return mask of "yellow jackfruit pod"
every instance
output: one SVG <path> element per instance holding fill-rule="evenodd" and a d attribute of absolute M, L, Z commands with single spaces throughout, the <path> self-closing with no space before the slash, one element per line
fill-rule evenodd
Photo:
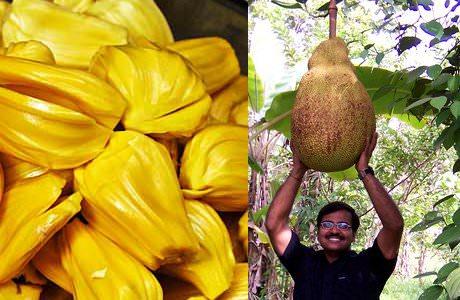
<path fill-rule="evenodd" d="M 7 1 L 3 0 L 0 0 L 0 47 L 4 47 L 3 46 L 3 42 L 2 33 L 1 33 L 3 25 L 2 26 L 4 17 L 8 10 L 10 5 Z M 2 49 L 0 48 L 0 53 L 2 53 Z"/>
<path fill-rule="evenodd" d="M 1 161 L 0 162 L 0 203 L 3 195 L 3 192 L 5 184 L 5 178 L 3 169 Z"/>
<path fill-rule="evenodd" d="M 173 36 L 170 27 L 161 11 L 153 0 L 98 0 L 93 3 L 85 13 L 92 15 L 106 21 L 123 27 L 127 29 L 130 36 L 134 38 L 139 37 L 143 37 L 152 42 L 160 46 L 165 46 L 174 42 Z"/>
<path fill-rule="evenodd" d="M 216 123 L 228 123 L 232 121 L 231 118 L 234 107 L 235 108 L 241 103 L 247 101 L 248 95 L 247 80 L 247 76 L 240 76 L 229 85 L 219 92 L 213 96 L 213 100 L 210 111 L 209 116 L 211 122 Z M 242 124 L 247 126 L 247 116 L 246 119 L 245 124 Z"/>
<path fill-rule="evenodd" d="M 2 129 L 0 136 L 0 151 L 32 163 L 49 168 L 56 169 L 74 168 L 95 157 L 104 147 L 113 129 L 119 121 L 124 111 L 126 103 L 120 94 L 113 88 L 103 81 L 93 75 L 86 72 L 40 63 L 28 60 L 0 55 L 0 125 Z"/>
<path fill-rule="evenodd" d="M 22 280 L 26 283 L 29 284 L 42 285 L 46 285 L 48 281 L 47 280 L 33 265 L 30 261 L 26 266 L 20 273 L 17 277 L 18 279 Z"/>
<path fill-rule="evenodd" d="M 224 223 L 229 233 L 232 244 L 232 248 L 235 258 L 236 262 L 243 262 L 247 261 L 247 256 L 242 243 L 241 242 L 239 236 L 239 221 L 242 213 L 236 212 L 220 212 L 219 215 Z"/>
<path fill-rule="evenodd" d="M 21 181 L 7 187 L 0 205 L 0 256 L 0 283 L 4 283 L 20 273 L 43 245 L 75 215 L 80 209 L 81 196 L 77 192 L 52 208 L 52 206 L 58 198 L 66 181 L 55 174 L 49 173 L 36 178 Z"/>
<path fill-rule="evenodd" d="M 166 148 L 149 137 L 133 131 L 120 131 L 113 134 L 106 149 L 95 159 L 85 166 L 75 170 L 75 188 L 81 192 L 86 200 L 83 204 L 82 212 L 90 225 L 108 237 L 123 249 L 153 270 L 157 269 L 161 264 L 181 262 L 185 258 L 194 254 L 199 248 L 198 241 L 193 232 L 185 211 L 184 202 L 172 161 Z"/>
<path fill-rule="evenodd" d="M 82 13 L 86 12 L 91 5 L 96 1 L 94 0 L 53 0 L 54 3 L 63 7 L 77 13 Z"/>
<path fill-rule="evenodd" d="M 122 121 L 125 128 L 151 134 L 157 137 L 189 137 L 205 123 L 210 106 L 211 100 L 205 89 L 204 85 L 198 76 L 181 56 L 170 51 L 151 48 L 136 48 L 128 46 L 121 47 L 102 47 L 95 56 L 90 67 L 90 72 L 107 81 L 119 90 L 128 102 L 127 109 Z"/>
<path fill-rule="evenodd" d="M 159 270 L 165 273 L 193 283 L 204 295 L 210 299 L 214 299 L 229 288 L 233 275 L 233 268 L 235 264 L 235 259 L 232 250 L 232 244 L 227 229 L 217 213 L 207 204 L 194 200 L 186 200 L 185 204 L 187 215 L 191 222 L 192 227 L 199 240 L 200 246 L 200 250 L 194 258 L 184 263 L 179 264 L 166 265 Z"/>
<path fill-rule="evenodd" d="M 247 128 L 235 125 L 213 125 L 207 127 L 195 135 L 186 145 L 184 153 L 181 160 L 180 181 L 185 198 L 200 199 L 206 202 L 219 211 L 245 211 L 248 205 L 247 198 Z"/>
<path fill-rule="evenodd" d="M 248 300 L 248 263 L 237 263 L 234 268 L 233 279 L 230 288 L 223 294 L 217 300 Z"/>
<path fill-rule="evenodd" d="M 229 118 L 229 122 L 232 123 L 244 126 L 248 126 L 248 102 L 247 100 L 245 101 L 240 103 L 235 106 L 232 110 Z"/>
<path fill-rule="evenodd" d="M 42 289 L 40 286 L 21 284 L 17 284 L 12 281 L 7 282 L 0 285 L 0 300 L 39 300 Z"/>
<path fill-rule="evenodd" d="M 0 161 L 4 169 L 5 185 L 9 185 L 17 181 L 30 178 L 37 177 L 44 174 L 44 173 L 48 172 L 48 168 L 36 165 L 19 159 L 13 156 L 2 153 L 0 153 Z"/>
<path fill-rule="evenodd" d="M 47 46 L 42 43 L 38 41 L 30 40 L 32 41 L 27 41 L 14 43 L 10 43 L 6 51 L 5 55 L 13 57 L 17 57 L 45 63 L 50 64 L 55 64 L 54 56 L 51 51 Z"/>
<path fill-rule="evenodd" d="M 123 45 L 127 43 L 127 31 L 122 27 L 115 25 L 94 17 L 73 12 L 65 8 L 48 1 L 42 0 L 15 0 L 5 18 L 3 26 L 3 38 L 4 46 L 8 46 L 10 43 L 31 40 L 36 40 L 41 42 L 48 46 L 53 53 L 58 65 L 67 66 L 86 69 L 93 55 L 101 46 L 108 45 Z M 43 24 L 46 24 L 46 30 L 44 30 Z"/>
<path fill-rule="evenodd" d="M 246 255 L 248 255 L 248 211 L 246 211 L 242 216 L 239 221 L 238 226 L 239 224 L 239 238 L 244 247 Z"/>
<path fill-rule="evenodd" d="M 211 94 L 221 89 L 240 75 L 240 66 L 234 50 L 227 40 L 217 37 L 208 37 L 204 38 L 197 38 L 178 41 L 166 47 L 177 52 L 190 61 L 202 77 L 205 84 L 207 92 Z"/>
<path fill-rule="evenodd" d="M 162 290 L 158 282 L 152 273 L 140 263 L 133 258 L 92 227 L 84 224 L 76 218 L 54 237 L 34 258 L 34 262 L 41 272 L 51 280 L 55 280 L 56 268 L 59 273 L 67 274 L 63 277 L 71 282 L 62 288 L 72 287 L 71 291 L 76 300 L 121 299 L 147 299 L 158 300 L 162 299 Z"/>

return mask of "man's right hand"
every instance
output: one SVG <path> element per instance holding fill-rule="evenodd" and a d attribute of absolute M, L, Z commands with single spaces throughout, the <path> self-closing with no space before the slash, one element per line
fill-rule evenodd
<path fill-rule="evenodd" d="M 308 167 L 301 161 L 299 152 L 297 148 L 292 144 L 290 144 L 291 149 L 293 154 L 293 164 L 291 172 L 291 174 L 297 178 L 302 178 L 305 173 L 308 169 Z"/>

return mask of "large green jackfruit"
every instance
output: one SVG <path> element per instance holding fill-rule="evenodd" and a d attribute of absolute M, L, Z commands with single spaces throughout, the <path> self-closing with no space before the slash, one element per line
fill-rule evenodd
<path fill-rule="evenodd" d="M 314 51 L 308 63 L 309 71 L 303 76 L 298 89 L 294 106 L 292 112 L 292 141 L 295 147 L 299 152 L 302 162 L 310 168 L 320 171 L 331 172 L 344 170 L 356 163 L 368 140 L 375 130 L 375 116 L 372 102 L 363 85 L 358 79 L 355 73 L 354 68 L 348 57 L 348 50 L 344 41 L 339 38 L 332 38 L 321 43 Z"/>
<path fill-rule="evenodd" d="M 120 94 L 106 83 L 93 75 L 86 72 L 40 63 L 28 60 L 0 55 L 0 128 L 0 151 L 37 165 L 53 169 L 63 169 L 76 167 L 95 157 L 104 147 L 113 129 L 120 119 L 126 105 L 124 100 Z"/>
<path fill-rule="evenodd" d="M 170 28 L 164 16 L 156 4 L 153 0 L 98 0 L 91 5 L 85 13 L 92 15 L 106 21 L 123 27 L 127 29 L 130 36 L 135 38 L 138 37 L 143 37 L 152 42 L 160 46 L 165 46 L 174 42 L 173 36 Z"/>
<path fill-rule="evenodd" d="M 229 42 L 224 39 L 217 37 L 207 37 L 203 38 L 188 39 L 175 42 L 167 47 L 172 50 L 177 52 L 190 61 L 202 77 L 205 84 L 207 92 L 210 94 L 217 92 L 239 76 L 240 72 L 240 66 L 234 50 Z"/>
<path fill-rule="evenodd" d="M 191 222 L 193 230 L 198 237 L 200 244 L 200 250 L 194 258 L 184 263 L 176 265 L 166 265 L 160 270 L 166 273 L 193 283 L 204 295 L 210 299 L 214 299 L 229 288 L 233 275 L 233 268 L 235 265 L 235 259 L 232 250 L 232 244 L 227 229 L 217 213 L 208 205 L 194 200 L 193 200 L 186 200 L 185 204 L 187 215 Z"/>
<path fill-rule="evenodd" d="M 104 234 L 126 251 L 150 268 L 155 270 L 162 264 L 180 262 L 197 251 L 199 246 L 186 215 L 183 198 L 172 161 L 166 148 L 145 135 L 132 131 L 114 132 L 106 149 L 95 159 L 85 166 L 75 170 L 75 186 L 83 195 L 85 199 L 82 211 L 84 216 L 93 227 Z"/>
<path fill-rule="evenodd" d="M 41 287 L 33 285 L 17 284 L 13 281 L 9 281 L 0 285 L 0 300 L 39 300 L 42 289 Z"/>
<path fill-rule="evenodd" d="M 57 205 L 52 207 L 58 198 L 65 183 L 64 179 L 54 174 L 50 173 L 34 178 L 21 181 L 7 187 L 0 205 L 0 258 L 0 283 L 5 283 L 23 270 L 27 264 L 46 242 L 72 218 L 80 209 L 81 196 L 77 193 L 63 200 Z"/>
<path fill-rule="evenodd" d="M 34 259 L 34 263 L 43 274 L 69 292 L 73 294 L 76 300 L 124 299 L 129 300 L 137 300 L 141 299 L 152 300 L 162 300 L 162 289 L 153 274 L 141 264 L 93 228 L 76 219 L 66 226 L 42 249 Z M 61 278 L 55 278 L 57 274 L 66 274 Z"/>
<path fill-rule="evenodd" d="M 189 137 L 199 128 L 203 125 L 206 120 L 211 101 L 199 77 L 181 56 L 169 51 L 151 48 L 136 48 L 128 46 L 122 47 L 104 47 L 96 54 L 90 67 L 90 71 L 111 84 L 118 89 L 128 102 L 128 106 L 122 121 L 125 128 L 151 134 L 160 137 Z"/>
<path fill-rule="evenodd" d="M 195 135 L 187 144 L 181 160 L 180 177 L 180 183 L 186 198 L 199 199 L 206 202 L 219 211 L 244 211 L 247 207 L 247 145 L 248 141 L 247 134 L 247 127 L 232 125 L 214 125 L 207 127 Z"/>
<path fill-rule="evenodd" d="M 127 44 L 128 36 L 126 29 L 94 17 L 73 12 L 65 8 L 48 1 L 42 0 L 15 0 L 5 18 L 3 26 L 3 37 L 4 47 L 8 46 L 12 42 L 16 42 L 32 40 L 40 41 L 49 47 L 52 51 L 55 57 L 57 64 L 61 65 L 86 69 L 88 67 L 91 58 L 100 47 L 106 45 L 122 45 Z"/>

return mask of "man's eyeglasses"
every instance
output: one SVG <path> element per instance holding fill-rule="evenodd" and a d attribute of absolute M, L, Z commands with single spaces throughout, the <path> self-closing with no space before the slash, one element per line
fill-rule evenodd
<path fill-rule="evenodd" d="M 335 223 L 330 221 L 324 221 L 320 223 L 321 228 L 326 229 L 332 229 L 335 225 L 338 229 L 343 230 L 349 230 L 352 226 L 351 227 L 348 223 L 342 222 Z"/>

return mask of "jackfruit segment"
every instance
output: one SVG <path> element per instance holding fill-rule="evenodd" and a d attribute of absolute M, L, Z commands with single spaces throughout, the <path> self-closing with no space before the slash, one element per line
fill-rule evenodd
<path fill-rule="evenodd" d="M 234 50 L 230 44 L 224 39 L 216 37 L 207 37 L 205 38 L 197 38 L 178 41 L 166 47 L 177 52 L 190 61 L 202 77 L 205 84 L 207 92 L 211 94 L 221 89 L 240 75 L 240 66 Z"/>
<path fill-rule="evenodd" d="M 219 215 L 226 227 L 231 239 L 233 253 L 235 257 L 236 262 L 243 262 L 247 261 L 247 256 L 239 237 L 239 227 L 238 223 L 241 216 L 241 212 L 220 212 Z"/>
<path fill-rule="evenodd" d="M 185 197 L 193 199 L 199 199 L 206 202 L 219 211 L 245 211 L 248 205 L 247 198 L 247 128 L 235 125 L 214 125 L 205 128 L 194 136 L 187 144 L 181 160 L 180 179 L 181 186 Z"/>
<path fill-rule="evenodd" d="M 8 10 L 10 5 L 7 1 L 3 0 L 0 0 L 0 47 L 3 47 L 3 43 L 2 32 L 2 26 L 5 15 L 6 14 Z M 0 52 L 2 52 L 1 49 Z"/>
<path fill-rule="evenodd" d="M 205 88 L 199 77 L 188 65 L 181 56 L 169 51 L 151 48 L 136 48 L 128 46 L 121 47 L 104 47 L 96 54 L 90 67 L 90 71 L 116 87 L 128 102 L 128 106 L 122 120 L 125 128 L 151 134 L 160 137 L 189 137 L 199 128 L 203 126 L 206 120 L 211 101 L 210 97 L 206 93 Z"/>
<path fill-rule="evenodd" d="M 174 42 L 173 36 L 170 28 L 164 16 L 154 1 L 150 0 L 98 0 L 93 3 L 85 13 L 92 15 L 106 21 L 123 27 L 127 29 L 130 36 L 134 37 L 141 36 L 160 46 L 165 46 Z"/>
<path fill-rule="evenodd" d="M 245 101 L 240 103 L 235 106 L 232 110 L 229 118 L 229 122 L 232 123 L 244 126 L 248 126 L 248 102 L 247 100 Z"/>
<path fill-rule="evenodd" d="M 99 124 L 109 129 L 113 129 L 119 121 L 126 107 L 126 103 L 122 96 L 112 87 L 102 80 L 93 75 L 83 71 L 60 67 L 12 57 L 0 56 L 0 86 L 16 91 L 20 93 L 82 113 L 92 118 Z"/>
<path fill-rule="evenodd" d="M 76 219 L 69 224 L 50 241 L 35 258 L 34 262 L 41 272 L 51 280 L 56 280 L 56 275 L 66 274 L 55 283 L 59 285 L 65 282 L 63 289 L 70 287 L 75 298 L 88 300 L 97 299 L 162 299 L 162 289 L 153 274 L 141 264 L 93 228 Z"/>
<path fill-rule="evenodd" d="M 18 278 L 28 284 L 43 285 L 47 284 L 47 279 L 34 267 L 32 263 L 28 263 L 25 267 L 20 273 L 17 277 Z"/>
<path fill-rule="evenodd" d="M 54 0 L 53 2 L 58 5 L 77 13 L 82 13 L 86 12 L 91 5 L 96 1 L 94 0 Z"/>
<path fill-rule="evenodd" d="M 36 177 L 42 175 L 48 171 L 48 169 L 16 158 L 16 157 L 2 153 L 0 153 L 0 161 L 3 166 L 4 172 L 5 181 L 5 185 L 9 185 L 15 182 L 20 180 L 25 179 Z"/>
<path fill-rule="evenodd" d="M 239 224 L 239 238 L 244 247 L 246 255 L 248 255 L 248 211 L 246 211 L 242 216 L 239 221 L 238 226 Z"/>
<path fill-rule="evenodd" d="M 5 55 L 13 57 L 17 57 L 31 60 L 44 63 L 51 64 L 55 64 L 54 56 L 50 49 L 45 45 L 41 42 L 31 40 L 33 41 L 27 41 L 14 43 L 10 43 L 10 44 L 6 50 Z"/>
<path fill-rule="evenodd" d="M 2 163 L 0 160 L 0 203 L 3 195 L 3 192 L 5 184 L 5 176 L 2 165 Z"/>
<path fill-rule="evenodd" d="M 214 299 L 228 289 L 233 275 L 233 268 L 235 264 L 235 259 L 232 250 L 232 246 L 229 234 L 224 224 L 217 213 L 208 205 L 194 200 L 193 200 L 186 200 L 185 205 L 187 211 L 187 215 L 191 222 L 193 230 L 198 237 L 200 244 L 200 250 L 195 257 L 191 260 L 182 264 L 174 265 L 167 265 L 161 268 L 161 271 L 192 283 L 208 298 Z"/>
<path fill-rule="evenodd" d="M 235 265 L 234 270 L 232 282 L 230 288 L 223 294 L 217 300 L 248 300 L 248 263 L 239 263 Z"/>
<path fill-rule="evenodd" d="M 180 262 L 197 251 L 199 247 L 197 239 L 193 233 L 190 223 L 186 216 L 183 198 L 172 161 L 166 148 L 148 137 L 134 131 L 120 131 L 113 134 L 107 147 L 98 157 L 84 167 L 75 170 L 75 188 L 83 194 L 86 200 L 83 205 L 83 215 L 93 227 L 111 239 L 125 251 L 129 253 L 154 271 L 162 264 Z"/>
<path fill-rule="evenodd" d="M 176 171 L 178 171 L 179 163 L 179 149 L 178 140 L 176 139 L 170 139 L 156 138 L 155 140 L 161 144 L 165 146 L 169 153 L 173 163 Z"/>
<path fill-rule="evenodd" d="M 12 281 L 7 282 L 0 285 L 0 300 L 39 300 L 42 288 L 38 286 L 32 285 L 17 284 Z"/>
<path fill-rule="evenodd" d="M 80 209 L 81 197 L 77 192 L 61 203 L 53 207 L 51 207 L 59 196 L 66 181 L 55 174 L 49 173 L 36 178 L 21 181 L 8 186 L 4 194 L 4 198 L 0 204 L 0 213 L 2 217 L 0 220 L 0 259 L 2 263 L 0 266 L 0 282 L 6 282 L 21 272 L 32 258 L 40 249 L 52 236 L 56 232 L 62 228 L 70 218 L 74 216 Z"/>
<path fill-rule="evenodd" d="M 36 40 L 41 42 L 48 46 L 54 54 L 57 64 L 61 65 L 86 69 L 90 62 L 91 58 L 100 47 L 106 45 L 123 45 L 127 43 L 127 33 L 126 29 L 99 19 L 95 17 L 85 15 L 73 12 L 65 8 L 50 2 L 42 0 L 15 0 L 11 6 L 9 13 L 5 17 L 3 28 L 3 38 L 4 46 L 8 46 L 11 42 L 16 42 L 32 40 Z M 46 23 L 46 30 L 42 29 Z"/>
<path fill-rule="evenodd" d="M 228 86 L 213 96 L 213 100 L 209 114 L 211 122 L 218 123 L 227 123 L 231 122 L 231 118 L 233 110 L 239 104 L 247 100 L 248 96 L 247 80 L 247 76 L 240 76 Z M 247 125 L 247 119 L 246 122 Z"/>

